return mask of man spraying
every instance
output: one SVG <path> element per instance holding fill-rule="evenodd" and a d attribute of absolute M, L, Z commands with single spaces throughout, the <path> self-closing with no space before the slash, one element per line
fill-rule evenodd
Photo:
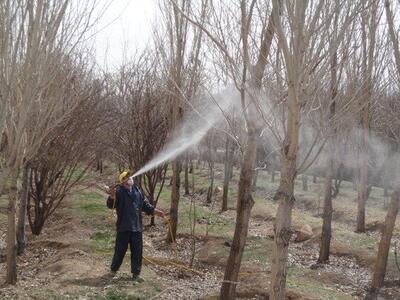
<path fill-rule="evenodd" d="M 140 276 L 142 261 L 143 239 L 142 233 L 143 229 L 142 218 L 142 211 L 149 215 L 153 215 L 164 216 L 164 212 L 153 207 L 147 200 L 139 189 L 134 183 L 130 172 L 124 171 L 119 176 L 119 180 L 120 184 L 116 187 L 116 191 L 107 198 L 107 207 L 111 209 L 115 208 L 117 213 L 116 231 L 117 229 L 114 253 L 111 265 L 111 276 L 115 276 L 121 265 L 129 244 L 131 253 L 131 271 L 134 282 L 142 282 L 143 280 Z"/>

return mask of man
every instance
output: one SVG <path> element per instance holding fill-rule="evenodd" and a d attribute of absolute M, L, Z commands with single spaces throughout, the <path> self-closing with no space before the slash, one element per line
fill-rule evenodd
<path fill-rule="evenodd" d="M 131 253 L 131 269 L 132 277 L 135 282 L 140 282 L 144 281 L 140 277 L 142 262 L 143 239 L 142 234 L 143 229 L 142 220 L 142 211 L 149 215 L 153 215 L 164 216 L 163 211 L 155 208 L 146 200 L 139 188 L 135 185 L 129 171 L 124 171 L 119 176 L 120 185 L 116 189 L 114 200 L 111 194 L 107 200 L 107 207 L 111 209 L 115 208 L 117 213 L 116 231 L 117 230 L 114 254 L 111 266 L 111 276 L 115 276 L 121 265 L 129 244 Z"/>

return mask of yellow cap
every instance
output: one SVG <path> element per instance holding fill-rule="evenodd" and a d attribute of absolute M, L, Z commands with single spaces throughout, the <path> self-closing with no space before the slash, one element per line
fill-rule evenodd
<path fill-rule="evenodd" d="M 123 172 L 119 175 L 119 179 L 120 183 L 123 183 L 125 177 L 126 178 L 127 176 L 131 176 L 132 175 L 130 171 L 125 171 Z"/>

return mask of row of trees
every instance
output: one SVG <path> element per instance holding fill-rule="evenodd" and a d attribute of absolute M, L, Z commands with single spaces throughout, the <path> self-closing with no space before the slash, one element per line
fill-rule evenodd
<path fill-rule="evenodd" d="M 86 33 L 92 29 L 91 13 L 94 9 L 95 2 L 89 1 L 79 4 L 68 1 L 39 1 L 27 0 L 15 1 L 8 0 L 0 2 L 0 138 L 1 142 L 0 163 L 0 194 L 8 194 L 7 251 L 7 282 L 14 284 L 17 278 L 16 265 L 16 203 L 19 198 L 18 239 L 18 252 L 23 253 L 25 240 L 24 235 L 25 215 L 28 215 L 29 223 L 34 234 L 40 233 L 47 218 L 53 213 L 67 193 L 83 175 L 93 159 L 95 151 L 95 139 L 104 123 L 105 105 L 100 105 L 107 96 L 103 87 L 103 80 L 96 78 L 91 57 L 81 46 Z M 22 187 L 19 194 L 18 180 L 22 178 Z"/>
<path fill-rule="evenodd" d="M 193 109 L 201 105 L 205 95 L 223 94 L 222 100 L 234 103 L 228 110 L 215 100 L 224 117 L 203 142 L 204 153 L 208 154 L 210 174 L 212 179 L 216 148 L 225 149 L 224 182 L 221 210 L 227 210 L 229 184 L 234 163 L 240 168 L 240 174 L 235 231 L 220 294 L 221 299 L 234 299 L 253 203 L 252 190 L 257 181 L 257 168 L 280 169 L 280 182 L 274 198 L 279 203 L 274 229 L 274 243 L 271 261 L 270 299 L 284 299 L 289 243 L 292 234 L 291 215 L 295 200 L 294 183 L 299 174 L 317 173 L 325 178 L 322 235 L 318 263 L 329 262 L 333 198 L 338 194 L 344 170 L 351 170 L 358 183 L 356 232 L 365 232 L 365 205 L 372 186 L 382 178 L 389 178 L 379 184 L 394 191 L 379 251 L 373 283 L 375 292 L 382 285 L 388 252 L 399 200 L 398 181 L 389 179 L 398 169 L 392 162 L 396 158 L 399 141 L 398 97 L 399 93 L 400 65 L 396 5 L 387 0 L 384 4 L 376 0 L 360 1 L 258 1 L 166 0 L 160 4 L 162 21 L 154 32 L 154 46 L 139 53 L 130 61 L 126 61 L 113 73 L 96 70 L 90 56 L 80 42 L 93 25 L 91 18 L 95 2 L 75 3 L 69 1 L 33 0 L 7 1 L 0 2 L 0 193 L 9 196 L 7 234 L 7 282 L 16 282 L 16 203 L 19 198 L 18 227 L 19 253 L 23 252 L 25 214 L 34 234 L 40 234 L 46 220 L 58 207 L 69 191 L 80 182 L 89 168 L 107 158 L 119 166 L 136 171 L 160 151 L 165 143 L 182 134 L 181 123 L 190 121 Z M 189 191 L 189 171 L 194 152 L 193 148 L 172 161 L 171 230 L 166 238 L 170 242 L 176 240 L 181 182 L 181 172 L 185 168 L 185 193 Z M 137 179 L 151 202 L 156 205 L 165 181 L 167 166 L 163 163 Z"/>
<path fill-rule="evenodd" d="M 270 297 L 276 299 L 284 299 L 288 251 L 291 234 L 291 215 L 294 202 L 294 183 L 298 174 L 304 174 L 317 161 L 324 166 L 325 184 L 322 236 L 318 262 L 325 263 L 329 261 L 332 214 L 333 210 L 332 199 L 339 191 L 340 185 L 338 180 L 339 168 L 351 167 L 358 183 L 358 211 L 355 230 L 360 233 L 365 232 L 365 206 L 372 185 L 385 171 L 385 163 L 392 160 L 393 155 L 382 159 L 383 151 L 373 152 L 377 139 L 371 139 L 372 131 L 377 132 L 379 143 L 385 145 L 382 149 L 399 142 L 392 137 L 397 131 L 394 120 L 385 118 L 385 125 L 379 117 L 385 115 L 383 107 L 392 111 L 393 105 L 387 106 L 388 98 L 397 97 L 399 78 L 395 71 L 398 40 L 391 4 L 388 0 L 384 5 L 377 1 L 321 1 L 271 1 L 238 1 L 235 5 L 225 2 L 202 1 L 200 6 L 190 6 L 184 1 L 173 1 L 173 13 L 179 12 L 181 17 L 190 22 L 194 30 L 200 29 L 205 36 L 204 46 L 208 54 L 204 59 L 212 63 L 212 78 L 225 83 L 233 83 L 240 97 L 241 106 L 239 110 L 244 122 L 240 123 L 241 139 L 233 141 L 240 146 L 241 157 L 239 189 L 235 233 L 221 289 L 220 299 L 230 299 L 234 297 L 253 202 L 251 190 L 259 145 L 265 137 L 272 146 L 271 153 L 275 149 L 280 149 L 280 184 L 274 198 L 279 204 L 274 228 L 275 232 L 272 259 L 272 275 Z M 389 248 L 395 210 L 391 204 L 385 234 L 386 245 L 380 247 L 373 284 L 374 289 L 381 287 L 385 268 L 380 261 L 386 261 Z M 354 155 L 345 155 L 357 158 L 358 164 L 348 166 L 341 155 L 345 148 L 340 146 L 342 139 L 355 139 Z M 397 182 L 393 181 L 383 183 L 395 190 L 392 199 L 396 203 Z M 235 137 L 239 136 L 226 116 L 227 129 Z M 224 173 L 229 177 L 229 162 Z M 169 43 L 180 43 L 175 39 Z"/>

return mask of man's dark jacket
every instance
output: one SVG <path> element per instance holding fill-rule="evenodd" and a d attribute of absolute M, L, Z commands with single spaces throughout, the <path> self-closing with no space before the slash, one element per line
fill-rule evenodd
<path fill-rule="evenodd" d="M 116 195 L 115 204 L 113 204 L 113 199 L 110 197 L 108 197 L 107 202 L 107 207 L 111 209 L 114 207 L 116 208 L 117 216 L 117 221 L 116 226 L 118 232 L 124 232 L 128 231 L 137 232 L 143 232 L 142 217 L 142 210 L 147 214 L 153 214 L 154 208 L 144 197 L 141 191 L 134 185 L 130 191 L 126 188 L 122 186 L 118 186 L 116 190 Z"/>

